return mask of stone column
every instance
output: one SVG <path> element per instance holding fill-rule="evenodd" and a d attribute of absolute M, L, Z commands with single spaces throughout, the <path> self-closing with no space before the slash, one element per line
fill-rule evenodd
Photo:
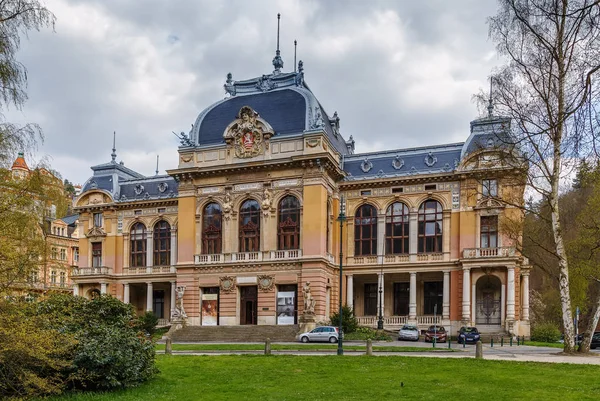
<path fill-rule="evenodd" d="M 385 253 L 385 214 L 377 214 L 377 246 L 378 264 L 383 264 L 383 257 Z"/>
<path fill-rule="evenodd" d="M 147 282 L 147 294 L 146 311 L 152 311 L 153 297 L 153 286 L 152 282 Z"/>
<path fill-rule="evenodd" d="M 385 296 L 384 275 L 384 273 L 378 273 L 378 278 L 377 301 L 378 305 L 377 314 L 375 315 L 379 316 L 380 314 L 380 307 L 382 316 L 385 316 L 385 301 L 384 303 Z M 380 289 L 381 290 L 381 294 L 379 294 Z"/>
<path fill-rule="evenodd" d="M 170 302 L 170 316 L 172 315 L 176 308 L 176 281 L 170 281 L 171 285 Z"/>
<path fill-rule="evenodd" d="M 124 270 L 130 267 L 130 245 L 129 234 L 124 232 L 123 237 L 123 263 L 124 273 L 128 271 Z"/>
<path fill-rule="evenodd" d="M 177 263 L 177 232 L 175 229 L 171 229 L 171 233 L 170 254 L 170 262 L 171 266 L 175 266 Z"/>
<path fill-rule="evenodd" d="M 130 287 L 129 283 L 124 283 L 124 289 L 123 302 L 127 304 L 130 303 Z"/>
<path fill-rule="evenodd" d="M 507 295 L 506 299 L 507 305 L 507 317 L 506 315 L 507 320 L 511 321 L 515 319 L 515 271 L 513 266 L 507 268 L 508 273 L 507 276 Z"/>
<path fill-rule="evenodd" d="M 106 294 L 107 292 L 107 283 L 101 283 L 101 294 Z"/>
<path fill-rule="evenodd" d="M 73 295 L 75 296 L 79 296 L 79 284 L 74 284 L 73 287 Z"/>
<path fill-rule="evenodd" d="M 410 272 L 410 278 L 409 301 L 409 320 L 416 320 L 417 310 L 417 304 L 416 283 L 417 283 L 416 279 L 417 273 L 415 272 Z"/>
<path fill-rule="evenodd" d="M 146 244 L 146 266 L 153 266 L 153 237 L 152 232 L 151 230 L 147 230 L 146 235 L 147 235 Z"/>
<path fill-rule="evenodd" d="M 346 304 L 352 309 L 354 308 L 353 299 L 353 275 L 347 275 L 346 297 Z"/>
<path fill-rule="evenodd" d="M 417 257 L 416 255 L 418 251 L 418 214 L 417 210 L 411 210 L 409 214 L 409 252 L 410 256 L 409 257 L 411 262 L 416 262 Z"/>
<path fill-rule="evenodd" d="M 443 295 L 442 314 L 442 318 L 445 320 L 449 319 L 450 315 L 450 271 L 443 271 Z"/>
<path fill-rule="evenodd" d="M 522 320 L 529 321 L 529 272 L 522 272 L 522 292 L 521 296 L 522 302 Z"/>
<path fill-rule="evenodd" d="M 463 268 L 463 292 L 462 297 L 463 295 L 462 306 L 462 317 L 463 321 L 470 321 L 470 291 L 470 268 Z"/>

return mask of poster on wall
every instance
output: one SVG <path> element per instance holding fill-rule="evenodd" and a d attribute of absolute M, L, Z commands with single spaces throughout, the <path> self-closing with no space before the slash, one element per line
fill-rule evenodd
<path fill-rule="evenodd" d="M 295 296 L 295 292 L 291 291 L 292 292 L 278 292 L 277 299 L 277 325 L 294 325 Z"/>
<path fill-rule="evenodd" d="M 202 313 L 202 326 L 216 326 L 217 324 L 218 298 L 218 294 L 202 294 L 202 301 L 201 305 Z"/>

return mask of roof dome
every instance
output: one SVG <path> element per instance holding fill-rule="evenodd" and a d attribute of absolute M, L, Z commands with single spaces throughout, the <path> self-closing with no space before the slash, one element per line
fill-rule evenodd
<path fill-rule="evenodd" d="M 18 169 L 25 170 L 29 171 L 29 168 L 24 158 L 24 156 L 23 152 L 18 152 L 18 156 L 15 160 L 12 165 L 12 170 Z"/>
<path fill-rule="evenodd" d="M 189 141 L 184 146 L 202 147 L 225 144 L 224 134 L 227 127 L 235 119 L 242 107 L 248 106 L 259 114 L 273 129 L 275 138 L 281 136 L 301 134 L 308 131 L 324 130 L 333 145 L 340 153 L 344 154 L 348 153 L 345 141 L 339 133 L 339 119 L 336 114 L 331 120 L 305 82 L 301 63 L 299 72 L 285 73 L 276 72 L 253 79 L 242 81 L 234 81 L 229 73 L 224 88 L 230 96 L 225 99 L 215 103 L 201 112 L 195 121 L 189 136 Z"/>

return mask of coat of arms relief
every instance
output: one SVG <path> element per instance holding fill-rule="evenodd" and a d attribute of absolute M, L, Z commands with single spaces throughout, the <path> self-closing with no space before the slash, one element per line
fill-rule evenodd
<path fill-rule="evenodd" d="M 226 143 L 234 148 L 235 156 L 239 158 L 250 158 L 264 153 L 268 146 L 268 141 L 274 134 L 272 127 L 263 119 L 250 106 L 245 106 L 240 109 L 237 118 L 233 122 L 229 124 L 225 131 L 224 136 Z"/>

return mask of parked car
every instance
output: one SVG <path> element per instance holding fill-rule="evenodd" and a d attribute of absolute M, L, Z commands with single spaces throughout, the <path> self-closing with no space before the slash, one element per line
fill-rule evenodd
<path fill-rule="evenodd" d="M 414 325 L 404 325 L 399 331 L 398 335 L 398 339 L 399 341 L 403 340 L 418 341 L 419 339 L 419 332 L 418 328 Z"/>
<path fill-rule="evenodd" d="M 590 347 L 591 349 L 595 349 L 598 347 L 600 347 L 600 332 L 595 332 L 592 337 L 591 344 L 590 342 Z"/>
<path fill-rule="evenodd" d="M 476 327 L 470 327 L 464 326 L 462 327 L 461 327 L 458 333 L 458 343 L 475 343 L 480 340 L 480 335 Z"/>
<path fill-rule="evenodd" d="M 425 333 L 425 342 L 433 342 L 434 337 L 436 341 L 437 342 L 446 342 L 447 340 L 447 333 L 444 327 L 442 326 L 430 326 L 426 332 Z"/>
<path fill-rule="evenodd" d="M 575 341 L 576 345 L 580 345 L 583 340 L 583 334 L 578 334 L 575 339 Z M 559 340 L 557 341 L 560 343 L 564 343 L 564 334 L 561 334 L 561 336 Z"/>
<path fill-rule="evenodd" d="M 299 340 L 304 343 L 313 342 L 324 342 L 337 343 L 339 335 L 338 332 L 338 328 L 333 326 L 322 326 L 314 329 L 308 332 L 303 333 L 299 335 Z"/>

